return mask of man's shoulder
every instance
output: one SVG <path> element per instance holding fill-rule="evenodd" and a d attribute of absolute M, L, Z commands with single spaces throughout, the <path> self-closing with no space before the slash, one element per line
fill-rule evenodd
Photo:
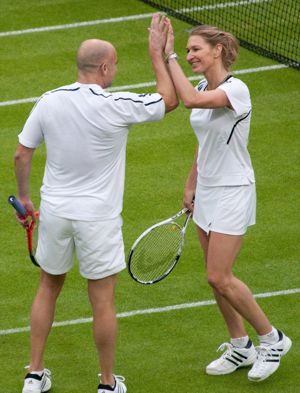
<path fill-rule="evenodd" d="M 53 93 L 64 92 L 69 92 L 76 91 L 80 90 L 80 85 L 76 82 L 71 84 L 61 86 L 48 91 L 43 94 L 43 96 L 50 95 L 55 94 Z"/>
<path fill-rule="evenodd" d="M 41 108 L 45 105 L 49 104 L 51 102 L 55 101 L 55 97 L 57 97 L 57 93 L 70 92 L 79 90 L 80 88 L 77 83 L 71 83 L 73 84 L 65 85 L 61 86 L 45 92 L 39 97 L 35 104 L 34 108 L 37 107 Z"/>
<path fill-rule="evenodd" d="M 136 93 L 125 91 L 121 91 L 123 92 L 112 92 L 112 97 L 114 102 L 124 103 L 143 104 L 147 106 L 158 103 L 163 100 L 161 95 L 158 93 Z"/>
<path fill-rule="evenodd" d="M 65 85 L 49 90 L 45 92 L 41 95 L 40 99 L 50 96 L 55 93 L 59 92 L 70 91 L 76 91 L 80 89 L 80 88 L 79 84 L 75 82 L 76 83 L 68 84 L 70 85 Z"/>

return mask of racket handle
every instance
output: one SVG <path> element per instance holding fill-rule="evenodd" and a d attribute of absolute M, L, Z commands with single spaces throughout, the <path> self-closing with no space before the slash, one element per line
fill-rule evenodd
<path fill-rule="evenodd" d="M 25 218 L 27 216 L 27 212 L 23 205 L 21 203 L 14 195 L 8 197 L 8 203 L 12 205 L 14 207 L 18 214 L 21 218 Z"/>

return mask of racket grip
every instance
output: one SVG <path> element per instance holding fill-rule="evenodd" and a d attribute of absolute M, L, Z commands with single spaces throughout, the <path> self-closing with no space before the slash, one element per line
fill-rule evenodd
<path fill-rule="evenodd" d="M 27 216 L 27 212 L 23 205 L 21 203 L 14 195 L 8 197 L 8 203 L 12 205 L 14 207 L 18 214 L 21 218 L 25 218 Z"/>

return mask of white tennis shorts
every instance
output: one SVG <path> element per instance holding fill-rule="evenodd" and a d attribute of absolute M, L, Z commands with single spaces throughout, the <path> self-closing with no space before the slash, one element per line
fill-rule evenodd
<path fill-rule="evenodd" d="M 80 274 L 85 278 L 94 280 L 103 278 L 117 273 L 126 268 L 124 252 L 124 246 L 122 232 L 122 218 L 118 217 L 110 220 L 90 222 L 66 219 L 49 214 L 41 209 L 40 213 L 39 224 L 38 245 L 37 247 L 36 258 L 42 269 L 50 274 L 57 275 L 66 273 L 72 268 L 75 251 L 79 264 Z"/>
<path fill-rule="evenodd" d="M 255 184 L 239 186 L 230 186 L 208 187 L 197 184 L 196 197 L 195 195 L 193 218 L 194 222 L 208 234 L 211 231 L 233 235 L 242 235 L 246 233 L 247 227 L 255 224 L 256 218 L 256 193 Z"/>

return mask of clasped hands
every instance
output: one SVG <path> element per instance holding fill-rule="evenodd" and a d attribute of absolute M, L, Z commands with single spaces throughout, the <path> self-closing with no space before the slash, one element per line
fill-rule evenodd
<path fill-rule="evenodd" d="M 172 25 L 170 19 L 164 15 L 160 13 L 155 13 L 152 18 L 151 24 L 148 29 L 149 33 L 149 53 L 152 59 L 163 56 L 165 59 L 172 53 L 174 53 L 174 35 Z"/>

